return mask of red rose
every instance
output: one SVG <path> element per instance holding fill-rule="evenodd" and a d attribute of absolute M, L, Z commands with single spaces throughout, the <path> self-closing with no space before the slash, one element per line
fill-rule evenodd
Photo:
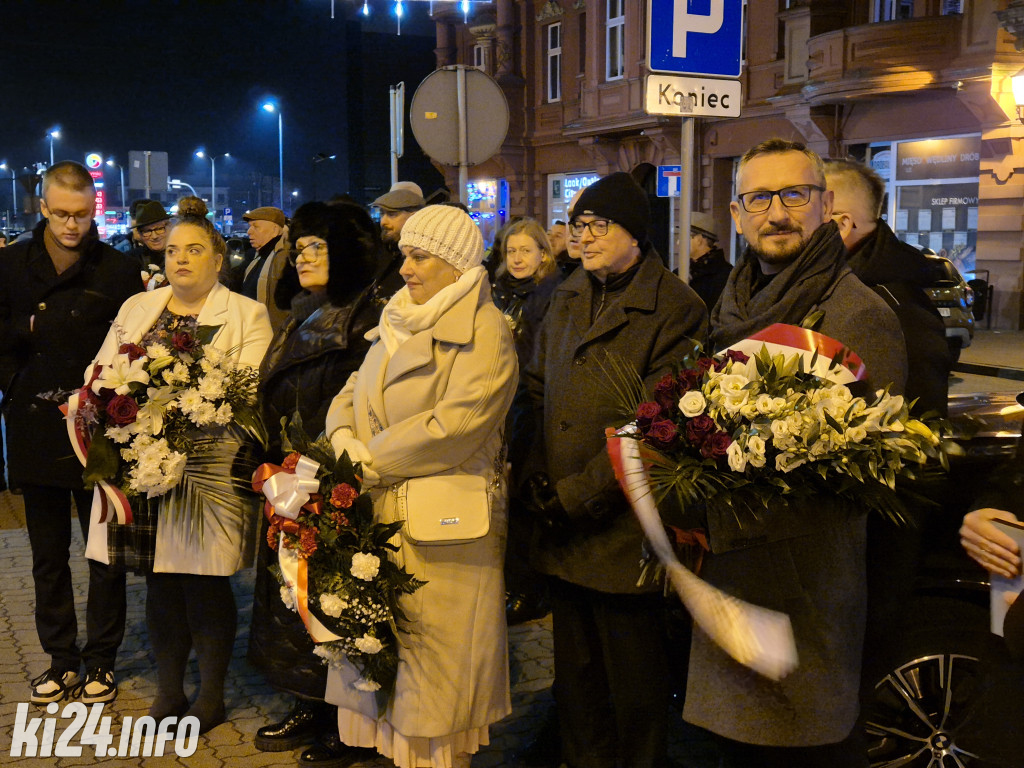
<path fill-rule="evenodd" d="M 197 339 L 190 333 L 186 331 L 178 331 L 173 334 L 171 341 L 174 348 L 183 353 L 192 353 L 197 350 L 200 345 Z"/>
<path fill-rule="evenodd" d="M 675 406 L 681 395 L 676 378 L 672 373 L 666 373 L 655 386 L 654 391 L 654 399 L 663 409 L 670 410 Z"/>
<path fill-rule="evenodd" d="M 146 350 L 142 347 L 136 344 L 125 343 L 119 346 L 118 354 L 127 354 L 129 359 L 132 362 L 146 356 Z"/>
<path fill-rule="evenodd" d="M 723 431 L 719 431 L 710 435 L 705 441 L 701 447 L 701 452 L 703 456 L 716 459 L 726 456 L 728 448 L 733 441 L 730 435 Z"/>
<path fill-rule="evenodd" d="M 702 446 L 710 434 L 715 431 L 717 427 L 713 419 L 706 414 L 701 414 L 689 420 L 686 424 L 686 440 L 693 445 L 698 447 Z"/>
<path fill-rule="evenodd" d="M 135 422 L 137 413 L 139 409 L 138 405 L 134 399 L 127 395 L 115 395 L 106 405 L 106 411 L 109 418 L 112 423 L 118 426 L 124 426 Z"/>
<path fill-rule="evenodd" d="M 347 508 L 351 507 L 358 494 L 352 486 L 346 483 L 342 483 L 334 486 L 331 495 L 331 503 L 336 507 L 343 508 Z"/>
<path fill-rule="evenodd" d="M 648 427 L 654 419 L 662 415 L 662 408 L 657 402 L 648 401 L 640 404 L 637 409 L 636 414 L 638 425 L 642 428 Z"/>
<path fill-rule="evenodd" d="M 715 362 L 711 357 L 700 357 L 696 362 L 695 368 L 702 373 L 705 373 L 712 368 Z"/>
<path fill-rule="evenodd" d="M 703 378 L 704 371 L 699 369 L 685 369 L 679 373 L 677 378 L 680 389 L 683 394 L 690 391 L 698 388 Z"/>
<path fill-rule="evenodd" d="M 301 454 L 297 452 L 292 452 L 283 460 L 282 465 L 283 469 L 287 471 L 291 471 L 295 469 L 301 456 Z"/>
<path fill-rule="evenodd" d="M 653 422 L 647 431 L 645 436 L 647 440 L 653 447 L 665 450 L 673 448 L 677 444 L 679 437 L 679 432 L 675 423 L 668 419 L 658 419 Z"/>

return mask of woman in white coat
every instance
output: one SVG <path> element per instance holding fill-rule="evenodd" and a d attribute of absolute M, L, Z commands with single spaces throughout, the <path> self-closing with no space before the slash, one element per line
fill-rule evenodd
<path fill-rule="evenodd" d="M 145 573 L 147 582 L 146 618 L 149 637 L 157 662 L 158 692 L 149 712 L 157 721 L 168 716 L 196 716 L 202 733 L 225 720 L 223 685 L 234 642 L 237 614 L 228 576 L 252 563 L 258 526 L 258 507 L 247 498 L 202 500 L 202 537 L 167 518 L 170 510 L 187 502 L 174 489 L 166 495 L 148 502 L 141 499 L 133 504 L 133 525 L 100 524 L 95 503 L 86 556 Z M 226 250 L 225 241 L 205 218 L 184 216 L 174 224 L 165 249 L 168 286 L 133 296 L 123 304 L 86 377 L 89 382 L 95 364 L 109 364 L 123 343 L 167 343 L 176 331 L 194 332 L 200 326 L 220 326 L 211 343 L 242 366 L 258 367 L 273 335 L 264 305 L 233 293 L 217 281 Z M 196 650 L 200 676 L 199 694 L 190 706 L 184 692 L 184 677 L 191 648 Z M 221 445 L 234 439 L 221 428 L 213 427 Z M 229 475 L 230 465 L 221 469 Z"/>
<path fill-rule="evenodd" d="M 355 668 L 348 674 L 330 669 L 326 699 L 339 706 L 340 741 L 352 748 L 374 748 L 401 767 L 468 768 L 472 754 L 488 741 L 488 727 L 510 713 L 509 683 L 502 569 L 506 526 L 506 500 L 503 470 L 502 427 L 519 375 L 509 326 L 493 303 L 484 267 L 482 238 L 473 220 L 458 208 L 436 204 L 413 214 L 403 227 L 399 245 L 405 258 L 400 273 L 407 284 L 387 304 L 365 360 L 330 406 L 325 428 L 338 455 L 343 451 L 362 463 L 367 484 L 372 484 L 377 520 L 387 523 L 397 519 L 397 498 L 409 478 L 469 475 L 483 477 L 491 513 L 487 536 L 466 543 L 425 545 L 412 540 L 406 528 L 399 535 L 398 561 L 426 585 L 400 603 L 408 619 L 401 634 L 395 695 L 380 712 L 373 694 L 357 689 Z M 325 756 L 344 757 L 345 747 L 325 745 Z M 450 496 L 439 511 L 455 515 Z"/>

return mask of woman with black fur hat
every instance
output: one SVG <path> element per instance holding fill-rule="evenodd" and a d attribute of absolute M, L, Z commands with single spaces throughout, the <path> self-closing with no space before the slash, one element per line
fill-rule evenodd
<path fill-rule="evenodd" d="M 380 312 L 368 294 L 382 243 L 368 212 L 355 204 L 310 202 L 298 208 L 290 224 L 289 268 L 302 289 L 290 297 L 291 313 L 275 335 L 261 366 L 261 406 L 271 443 L 269 461 L 281 462 L 281 422 L 299 413 L 305 433 L 315 436 L 323 430 L 327 409 L 333 397 L 359 367 L 370 344 L 363 335 L 378 324 Z M 272 752 L 290 750 L 337 731 L 336 708 L 323 702 L 327 667 L 313 653 L 314 646 L 300 618 L 280 600 L 279 586 L 266 568 L 275 556 L 266 543 L 266 520 L 257 565 L 248 658 L 274 688 L 295 695 L 295 707 L 283 721 L 258 729 L 254 744 L 259 750 Z M 299 763 L 326 763 L 319 754 L 304 755 Z"/>

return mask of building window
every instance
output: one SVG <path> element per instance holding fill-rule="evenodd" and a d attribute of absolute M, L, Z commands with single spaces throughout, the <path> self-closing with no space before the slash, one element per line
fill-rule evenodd
<path fill-rule="evenodd" d="M 958 15 L 963 13 L 963 0 L 942 0 L 942 15 Z"/>
<path fill-rule="evenodd" d="M 473 66 L 485 73 L 489 74 L 490 64 L 490 46 L 486 43 L 476 43 L 473 49 Z"/>
<path fill-rule="evenodd" d="M 587 38 L 586 13 L 580 13 L 578 21 L 578 45 L 579 53 L 578 72 L 585 73 L 587 60 L 586 56 L 587 48 Z"/>
<path fill-rule="evenodd" d="M 547 85 L 546 90 L 548 102 L 557 102 L 561 100 L 561 69 L 562 55 L 561 32 L 561 23 L 553 23 L 547 27 Z"/>
<path fill-rule="evenodd" d="M 625 43 L 624 28 L 625 24 L 624 5 L 624 0 L 606 0 L 607 5 L 606 28 L 606 80 L 621 79 L 624 75 L 624 47 Z"/>
<path fill-rule="evenodd" d="M 873 21 L 880 22 L 908 19 L 913 18 L 913 12 L 914 0 L 875 0 L 873 11 L 874 16 Z"/>

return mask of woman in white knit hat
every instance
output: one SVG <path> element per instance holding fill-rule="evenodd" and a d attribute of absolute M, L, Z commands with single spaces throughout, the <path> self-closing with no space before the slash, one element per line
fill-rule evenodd
<path fill-rule="evenodd" d="M 397 520 L 399 494 L 409 491 L 409 514 L 454 521 L 472 504 L 458 497 L 453 485 L 476 484 L 472 499 L 489 503 L 490 523 L 487 534 L 466 543 L 427 544 L 412 539 L 408 523 L 401 533 L 397 560 L 426 585 L 400 603 L 405 614 L 395 693 L 380 709 L 374 695 L 354 688 L 357 674 L 348 675 L 331 667 L 326 700 L 338 705 L 340 742 L 355 748 L 373 747 L 400 767 L 469 768 L 471 755 L 488 742 L 488 727 L 510 713 L 510 703 L 502 570 L 506 523 L 501 430 L 518 378 L 516 355 L 508 325 L 493 303 L 483 261 L 482 235 L 468 215 L 454 206 L 435 205 L 419 210 L 404 224 L 399 245 L 405 259 L 400 272 L 406 283 L 385 308 L 366 359 L 332 403 L 325 424 L 336 452 L 362 462 L 367 484 L 374 484 L 375 514 L 381 522 Z M 414 504 L 414 485 L 421 477 L 443 477 L 442 502 Z"/>

